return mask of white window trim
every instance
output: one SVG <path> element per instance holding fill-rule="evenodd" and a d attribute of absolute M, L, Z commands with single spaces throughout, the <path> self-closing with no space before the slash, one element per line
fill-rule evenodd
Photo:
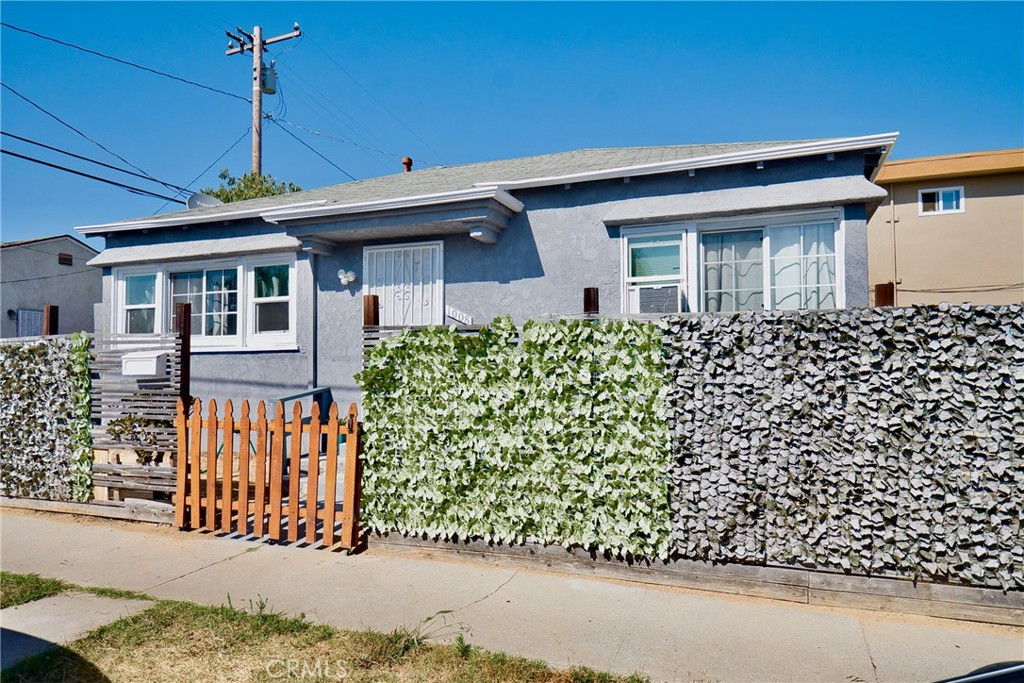
<path fill-rule="evenodd" d="M 845 248 L 846 218 L 843 206 L 824 209 L 776 212 L 729 218 L 710 218 L 651 225 L 622 227 L 620 231 L 620 307 L 623 314 L 631 315 L 629 297 L 629 238 L 669 235 L 681 235 L 687 270 L 680 275 L 684 282 L 686 299 L 692 312 L 704 312 L 703 249 L 700 236 L 705 233 L 763 229 L 763 256 L 764 300 L 767 311 L 770 300 L 770 228 L 811 222 L 835 222 L 836 309 L 846 308 L 846 253 Z"/>
<path fill-rule="evenodd" d="M 156 312 L 154 333 L 165 334 L 172 330 L 173 309 L 171 305 L 170 275 L 176 273 L 239 268 L 238 317 L 236 335 L 211 337 L 195 333 L 190 340 L 193 352 L 219 352 L 265 350 L 297 350 L 297 332 L 298 286 L 296 274 L 296 255 L 290 252 L 284 253 L 241 257 L 232 259 L 223 259 L 174 262 L 157 266 L 115 267 L 111 328 L 113 334 L 125 334 L 125 276 L 156 274 Z M 254 329 L 254 267 L 263 265 L 287 265 L 289 269 L 289 296 L 273 299 L 289 301 L 289 332 L 256 333 Z"/>
<path fill-rule="evenodd" d="M 245 332 L 249 348 L 270 348 L 295 346 L 297 319 L 296 273 L 294 254 L 289 261 L 283 263 L 280 257 L 268 256 L 252 257 L 247 259 L 245 271 L 245 291 L 246 295 L 244 304 L 246 321 Z M 269 265 L 289 265 L 288 286 L 289 292 L 288 296 L 268 297 L 257 299 L 262 303 L 280 302 L 285 301 L 289 302 L 289 331 L 258 333 L 255 328 L 255 309 L 257 301 L 255 294 L 255 267 Z"/>
<path fill-rule="evenodd" d="M 430 324 L 441 325 L 445 323 L 446 290 L 445 267 L 445 249 L 443 240 L 426 240 L 415 242 L 406 242 L 390 244 L 381 244 L 364 246 L 362 256 L 363 280 L 361 290 L 361 295 L 365 296 L 370 294 L 370 284 L 368 274 L 368 258 L 371 252 L 385 250 L 437 246 L 439 255 L 438 260 L 438 286 L 441 298 L 438 309 L 434 313 L 435 321 Z"/>
<path fill-rule="evenodd" d="M 964 213 L 966 201 L 964 186 L 951 186 L 932 188 L 918 189 L 918 213 L 919 217 Z M 949 210 L 945 210 L 941 207 L 942 203 L 941 193 L 945 191 L 955 191 L 959 192 L 960 199 L 959 204 L 959 209 Z M 931 192 L 938 193 L 938 208 L 934 211 L 924 211 L 922 198 L 923 194 Z"/>

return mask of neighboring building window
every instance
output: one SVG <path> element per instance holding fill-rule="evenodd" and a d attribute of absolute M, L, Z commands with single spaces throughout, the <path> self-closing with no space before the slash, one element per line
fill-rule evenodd
<path fill-rule="evenodd" d="M 920 190 L 919 194 L 919 215 L 926 215 L 964 212 L 963 186 Z"/>
<path fill-rule="evenodd" d="M 124 278 L 124 332 L 129 334 L 152 333 L 156 332 L 156 315 L 157 311 L 156 298 L 157 274 L 145 274 L 143 275 L 129 275 Z"/>
<path fill-rule="evenodd" d="M 59 252 L 58 255 L 58 264 L 65 266 L 73 266 L 73 257 L 71 253 Z"/>
<path fill-rule="evenodd" d="M 684 246 L 680 234 L 660 236 L 639 237 L 628 240 L 627 294 L 630 312 L 648 314 L 675 313 L 685 310 L 685 301 L 682 258 Z"/>
<path fill-rule="evenodd" d="M 252 257 L 226 263 L 222 261 L 206 265 L 176 264 L 154 273 L 139 274 L 129 271 L 122 273 L 123 293 L 119 302 L 120 314 L 125 322 L 119 332 L 138 333 L 168 332 L 176 328 L 176 304 L 183 303 L 191 304 L 191 327 L 194 348 L 214 348 L 295 346 L 293 287 L 294 258 L 289 255 L 282 257 Z M 136 300 L 145 302 L 148 319 L 131 324 L 132 311 L 142 307 Z M 143 280 L 150 287 L 140 300 L 138 292 Z"/>
<path fill-rule="evenodd" d="M 43 311 L 38 309 L 28 309 L 18 308 L 16 314 L 16 337 L 42 336 L 43 324 Z"/>
<path fill-rule="evenodd" d="M 709 312 L 728 312 L 771 309 L 833 309 L 839 305 L 838 277 L 839 269 L 836 248 L 838 224 L 832 211 L 799 217 L 780 217 L 756 221 L 683 222 L 675 232 L 643 235 L 646 229 L 636 229 L 634 237 L 627 227 L 624 254 L 626 312 L 642 314 L 664 314 L 690 310 L 689 301 L 695 302 L 693 309 Z"/>

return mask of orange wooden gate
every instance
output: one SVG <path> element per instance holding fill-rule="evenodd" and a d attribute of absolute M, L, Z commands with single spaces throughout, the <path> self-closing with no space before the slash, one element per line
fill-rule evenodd
<path fill-rule="evenodd" d="M 355 403 L 350 406 L 347 417 L 339 419 L 337 403 L 333 403 L 324 421 L 316 403 L 305 417 L 300 402 L 295 402 L 290 421 L 286 421 L 283 401 L 275 403 L 273 416 L 267 416 L 265 403 L 259 402 L 254 421 L 251 417 L 249 402 L 243 401 L 237 419 L 230 400 L 225 404 L 223 416 L 218 415 L 216 400 L 210 400 L 203 418 L 201 401 L 196 398 L 189 415 L 179 399 L 177 421 L 177 483 L 174 520 L 179 528 L 269 538 L 274 541 L 303 542 L 350 550 L 358 545 L 361 471 L 361 430 Z"/>

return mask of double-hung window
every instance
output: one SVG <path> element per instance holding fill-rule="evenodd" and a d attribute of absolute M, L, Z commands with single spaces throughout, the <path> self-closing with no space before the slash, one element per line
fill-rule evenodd
<path fill-rule="evenodd" d="M 649 228 L 626 229 L 624 253 L 624 292 L 626 313 L 660 314 L 691 310 L 718 312 L 773 309 L 830 309 L 839 307 L 841 266 L 837 248 L 840 223 L 836 211 L 724 220 L 690 221 L 651 235 Z"/>
<path fill-rule="evenodd" d="M 140 269 L 125 269 L 118 273 L 119 291 L 116 303 L 115 333 L 166 333 L 176 328 L 176 304 L 191 304 L 191 327 L 194 349 L 229 350 L 233 348 L 290 348 L 295 346 L 296 313 L 294 283 L 295 258 L 288 255 L 251 257 L 207 263 L 177 263 L 144 272 Z"/>
<path fill-rule="evenodd" d="M 156 331 L 158 305 L 157 290 L 157 274 L 141 274 L 127 275 L 122 279 L 123 304 L 121 322 L 123 332 L 131 334 L 142 333 L 152 333 Z"/>
<path fill-rule="evenodd" d="M 628 242 L 627 275 L 627 294 L 630 312 L 649 314 L 674 313 L 686 310 L 686 302 L 683 259 L 685 246 L 680 233 L 632 238 Z"/>
<path fill-rule="evenodd" d="M 292 306 L 289 287 L 290 269 L 288 265 L 275 264 L 273 265 L 257 265 L 252 268 L 252 297 L 251 302 L 253 327 L 252 332 L 258 335 L 287 333 L 291 328 L 291 314 Z"/>

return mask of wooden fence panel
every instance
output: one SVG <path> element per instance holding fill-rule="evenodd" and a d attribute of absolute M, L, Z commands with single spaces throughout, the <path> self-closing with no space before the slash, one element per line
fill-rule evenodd
<path fill-rule="evenodd" d="M 232 494 L 234 478 L 233 473 L 234 439 L 233 405 L 230 399 L 225 403 L 225 415 L 222 425 L 223 434 L 221 459 L 223 468 L 220 490 L 221 529 L 222 533 L 231 533 L 233 498 Z"/>
<path fill-rule="evenodd" d="M 284 413 L 283 403 L 277 402 L 275 409 L 275 417 L 271 426 L 272 440 L 271 460 L 270 519 L 270 539 L 277 541 L 281 539 L 282 519 L 283 475 Z"/>
<path fill-rule="evenodd" d="M 327 443 L 326 454 L 324 511 L 323 534 L 323 545 L 330 548 L 334 543 L 334 531 L 336 510 L 337 488 L 337 462 L 339 447 L 338 405 L 334 402 L 329 410 L 326 434 Z"/>
<path fill-rule="evenodd" d="M 249 536 L 252 514 L 252 535 L 280 541 L 287 523 L 287 540 L 325 547 L 355 548 L 359 541 L 359 509 L 361 490 L 361 429 L 354 403 L 342 421 L 337 404 L 333 404 L 325 417 L 315 403 L 306 421 L 300 403 L 295 404 L 290 421 L 285 422 L 283 402 L 275 404 L 273 418 L 268 421 L 265 403 L 259 402 L 255 422 L 251 421 L 249 401 L 243 401 L 237 421 L 230 400 L 225 403 L 223 415 L 218 414 L 217 402 L 210 400 L 204 419 L 201 400 L 196 399 L 189 412 L 180 400 L 176 422 L 178 452 L 175 521 L 180 528 Z M 339 516 L 337 494 L 341 435 L 345 438 L 344 488 Z M 303 457 L 306 461 L 305 484 L 301 483 Z M 321 474 L 321 453 L 326 460 Z"/>
<path fill-rule="evenodd" d="M 243 400 L 241 408 L 241 418 L 239 424 L 239 464 L 237 508 L 238 532 L 242 535 L 248 535 L 249 499 L 250 443 L 250 408 L 248 400 Z"/>
<path fill-rule="evenodd" d="M 267 470 L 268 465 L 267 456 L 267 434 L 268 428 L 266 416 L 266 408 L 264 402 L 260 401 L 258 405 L 256 429 L 257 433 L 255 460 L 255 492 L 253 512 L 253 535 L 259 537 L 264 535 L 265 529 Z"/>
<path fill-rule="evenodd" d="M 316 538 L 317 522 L 319 466 L 319 457 L 321 441 L 321 426 L 319 405 L 315 401 L 311 407 L 308 438 L 307 477 L 307 488 L 305 512 L 305 539 L 307 544 L 313 544 Z"/>
<path fill-rule="evenodd" d="M 203 506 L 205 513 L 206 529 L 213 532 L 216 528 L 216 467 L 218 423 L 218 418 L 215 400 L 211 398 L 208 409 L 208 417 L 206 423 L 207 439 L 206 466 L 206 498 Z"/>
<path fill-rule="evenodd" d="M 300 479 L 303 429 L 301 404 L 297 401 L 294 405 L 292 420 L 290 424 L 289 463 L 288 473 L 289 477 L 288 498 L 288 516 L 287 523 L 288 529 L 287 538 L 290 543 L 297 542 L 299 537 L 298 532 L 300 517 Z"/>
<path fill-rule="evenodd" d="M 202 422 L 201 401 L 195 398 L 189 421 L 189 434 L 179 434 L 179 442 L 183 442 L 187 438 L 191 438 L 186 456 L 188 463 L 186 467 L 190 476 L 189 489 L 192 501 L 199 501 L 202 493 L 201 488 L 201 442 Z M 191 528 L 199 528 L 201 524 L 201 506 L 197 504 L 192 504 L 189 517 Z"/>

